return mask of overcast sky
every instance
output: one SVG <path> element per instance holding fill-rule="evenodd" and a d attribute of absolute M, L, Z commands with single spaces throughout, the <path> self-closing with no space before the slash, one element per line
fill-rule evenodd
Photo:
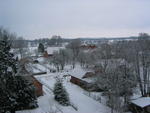
<path fill-rule="evenodd" d="M 27 39 L 33 39 L 37 38 L 50 37 L 53 35 L 60 35 L 65 38 L 88 37 L 105 37 L 132 36 L 136 36 L 140 32 L 146 32 L 150 34 L 150 0 L 0 0 L 0 25 L 8 29 L 12 32 L 16 32 L 20 36 L 22 36 Z"/>

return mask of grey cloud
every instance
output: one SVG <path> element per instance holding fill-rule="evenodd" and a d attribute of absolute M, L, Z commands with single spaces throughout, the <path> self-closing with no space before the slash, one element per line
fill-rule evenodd
<path fill-rule="evenodd" d="M 99 37 L 104 36 L 122 36 L 137 35 L 138 32 L 146 32 L 150 33 L 150 22 L 149 24 L 150 16 L 148 13 L 150 9 L 150 0 L 0 0 L 0 25 L 10 29 L 12 31 L 27 38 L 35 38 L 50 37 L 51 35 L 58 34 L 62 35 L 62 37 L 82 37 L 86 36 L 91 37 L 95 36 Z"/>

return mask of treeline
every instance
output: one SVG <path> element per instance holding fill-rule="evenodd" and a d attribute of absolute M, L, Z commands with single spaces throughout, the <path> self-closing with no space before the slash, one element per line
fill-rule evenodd
<path fill-rule="evenodd" d="M 39 43 L 45 44 L 43 45 L 47 47 L 48 46 L 62 46 L 62 44 L 65 40 L 60 36 L 55 35 L 50 38 L 48 38 L 36 39 L 31 42 L 36 43 L 38 44 Z"/>

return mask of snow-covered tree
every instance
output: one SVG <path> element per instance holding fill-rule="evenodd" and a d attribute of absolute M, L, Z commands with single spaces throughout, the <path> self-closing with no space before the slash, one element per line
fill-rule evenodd
<path fill-rule="evenodd" d="M 14 57 L 13 53 L 10 52 L 11 48 L 10 41 L 9 42 L 10 35 L 6 32 L 0 29 L 0 113 L 4 113 L 8 111 L 11 111 L 11 113 L 17 109 L 15 108 L 24 108 L 36 100 L 33 92 L 35 91 L 33 89 L 32 91 L 31 85 L 26 81 L 24 81 L 22 77 L 16 76 L 17 70 L 17 62 L 15 58 Z"/>
<path fill-rule="evenodd" d="M 149 35 L 145 33 L 140 33 L 138 39 L 137 43 L 134 49 L 135 50 L 134 52 L 135 56 L 134 58 L 136 59 L 134 63 L 135 63 L 135 66 L 136 74 L 140 88 L 140 89 L 142 96 L 147 96 L 145 95 L 150 94 L 150 78 L 149 80 L 150 76 L 149 72 L 150 68 L 150 53 L 149 55 L 150 49 L 150 35 Z"/>
<path fill-rule="evenodd" d="M 122 106 L 126 106 L 129 101 L 131 95 L 132 95 L 134 87 L 136 87 L 135 77 L 133 72 L 129 66 L 127 65 L 122 65 L 122 63 L 120 62 L 115 62 L 113 67 L 108 67 L 105 71 L 104 73 L 99 73 L 97 77 L 97 84 L 101 89 L 105 90 L 105 93 L 104 93 L 108 98 L 108 104 L 112 109 L 113 112 L 113 108 L 114 109 L 118 111 L 123 110 L 122 107 Z M 121 99 L 119 98 L 123 97 L 123 99 Z M 121 101 L 123 100 L 124 98 L 124 101 Z"/>
<path fill-rule="evenodd" d="M 54 35 L 54 37 L 53 35 L 49 41 L 48 40 L 48 45 L 51 46 L 61 46 L 63 41 L 62 37 L 60 36 Z"/>
<path fill-rule="evenodd" d="M 63 85 L 62 81 L 59 79 L 57 79 L 57 80 L 54 87 L 54 91 L 53 91 L 55 96 L 55 100 L 59 103 L 64 106 L 69 106 L 70 104 L 69 97 L 67 92 Z"/>
<path fill-rule="evenodd" d="M 19 109 L 29 108 L 33 108 L 37 107 L 36 95 L 35 94 L 35 89 L 33 85 L 30 81 L 29 79 L 32 79 L 29 77 L 28 79 L 22 76 L 17 76 L 15 77 L 16 79 L 16 83 L 17 81 L 16 85 L 17 85 L 14 90 L 16 93 L 17 91 L 16 95 L 16 99 L 17 103 L 16 108 Z"/>
<path fill-rule="evenodd" d="M 24 39 L 22 38 L 24 37 L 17 37 L 13 40 L 12 44 L 12 48 L 14 48 L 14 52 L 15 50 L 16 54 L 19 54 L 21 58 L 23 58 L 27 56 L 28 50 L 28 44 L 26 40 Z"/>
<path fill-rule="evenodd" d="M 0 113 L 5 113 L 7 111 L 12 111 L 10 112 L 15 111 L 15 107 L 17 103 L 15 97 L 16 99 L 15 95 L 16 97 L 15 93 L 13 93 L 7 88 L 6 83 L 7 82 L 8 82 L 9 79 L 7 80 L 0 78 Z M 6 82 L 4 82 L 5 80 Z"/>
<path fill-rule="evenodd" d="M 68 61 L 69 57 L 69 55 L 67 49 L 60 49 L 58 53 L 57 51 L 55 52 L 54 52 L 52 61 L 51 61 L 57 69 L 57 71 L 62 70 L 63 70 Z"/>
<path fill-rule="evenodd" d="M 11 91 L 8 86 L 10 86 L 11 82 L 12 82 L 14 77 L 14 73 L 16 73 L 16 61 L 13 57 L 13 55 L 14 54 L 10 53 L 10 44 L 8 40 L 9 36 L 6 32 L 2 31 L 1 30 L 0 37 L 0 82 L 1 86 L 0 99 L 1 102 L 0 107 L 0 111 L 3 112 L 10 109 L 11 110 L 15 108 L 14 106 L 16 105 L 15 96 L 16 95 L 12 92 Z"/>
<path fill-rule="evenodd" d="M 74 39 L 67 45 L 67 49 L 68 47 L 72 52 L 73 56 L 72 57 L 72 64 L 73 68 L 75 68 L 75 64 L 78 57 L 80 51 L 81 41 L 80 39 Z"/>

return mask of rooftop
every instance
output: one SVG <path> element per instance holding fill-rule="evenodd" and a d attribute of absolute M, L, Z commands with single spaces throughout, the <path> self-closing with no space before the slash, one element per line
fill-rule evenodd
<path fill-rule="evenodd" d="M 138 106 L 143 108 L 150 105 L 150 97 L 143 97 L 136 99 L 131 102 Z"/>

